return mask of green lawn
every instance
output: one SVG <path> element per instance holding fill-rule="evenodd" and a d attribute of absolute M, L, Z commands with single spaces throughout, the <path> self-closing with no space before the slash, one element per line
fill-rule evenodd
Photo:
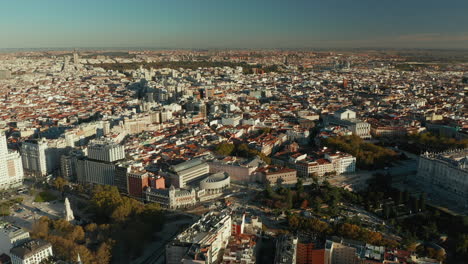
<path fill-rule="evenodd" d="M 36 195 L 34 202 L 48 202 L 56 200 L 58 198 L 55 195 L 48 191 L 43 191 Z"/>

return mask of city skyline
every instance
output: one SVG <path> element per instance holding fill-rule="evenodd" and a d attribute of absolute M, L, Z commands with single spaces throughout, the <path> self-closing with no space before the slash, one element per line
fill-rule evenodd
<path fill-rule="evenodd" d="M 417 48 L 463 49 L 468 46 L 468 17 L 463 13 L 468 7 L 467 1 L 452 0 L 443 4 L 439 1 L 406 1 L 379 2 L 366 0 L 354 2 L 340 0 L 332 1 L 305 1 L 299 0 L 290 2 L 266 0 L 225 2 L 208 0 L 198 1 L 149 1 L 145 0 L 131 1 L 120 0 L 116 1 L 103 0 L 96 3 L 86 0 L 78 4 L 65 1 L 34 1 L 27 0 L 5 3 L 0 11 L 0 34 L 7 37 L 0 42 L 0 49 L 35 48 L 180 48 L 188 49 L 211 48 Z"/>

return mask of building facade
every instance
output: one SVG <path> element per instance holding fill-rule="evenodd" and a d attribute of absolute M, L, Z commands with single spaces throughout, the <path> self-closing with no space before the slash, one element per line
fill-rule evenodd
<path fill-rule="evenodd" d="M 448 200 L 456 202 L 465 207 L 468 207 L 468 149 L 464 149 L 439 153 L 424 153 L 419 157 L 418 172 L 414 179 L 424 187 L 427 193 L 431 194 L 435 194 Z"/>
<path fill-rule="evenodd" d="M 144 192 L 145 200 L 151 202 L 159 203 L 162 207 L 172 209 L 184 208 L 188 207 L 193 206 L 197 203 L 197 193 L 195 189 L 186 190 L 184 189 L 177 189 L 173 186 L 169 187 L 171 188 L 165 189 L 158 189 L 150 187 L 147 187 Z"/>
<path fill-rule="evenodd" d="M 19 227 L 6 222 L 0 222 L 0 254 L 4 253 L 9 255 L 10 249 L 19 245 L 24 242 L 26 242 L 29 238 L 30 237 L 28 232 L 23 229 Z"/>
<path fill-rule="evenodd" d="M 232 226 L 230 213 L 226 210 L 219 212 L 209 212 L 202 216 L 201 219 L 182 232 L 172 241 L 166 245 L 166 264 L 192 263 L 204 263 L 209 264 L 217 262 L 219 254 L 228 244 L 231 233 Z"/>
<path fill-rule="evenodd" d="M 209 165 L 204 161 L 200 159 L 194 159 L 172 166 L 169 176 L 171 180 L 171 184 L 178 188 L 182 188 L 186 187 L 188 183 L 200 179 L 205 176 L 209 173 Z"/>
<path fill-rule="evenodd" d="M 371 125 L 368 123 L 360 120 L 356 118 L 356 112 L 348 109 L 345 109 L 337 111 L 332 115 L 324 116 L 324 126 L 328 126 L 332 125 L 345 127 L 351 131 L 354 134 L 362 138 L 367 139 L 371 138 Z"/>
<path fill-rule="evenodd" d="M 11 249 L 10 254 L 12 264 L 40 264 L 43 260 L 53 256 L 52 245 L 48 242 L 41 240 L 31 240 Z"/>
<path fill-rule="evenodd" d="M 293 169 L 287 168 L 280 168 L 278 169 L 272 169 L 265 171 L 261 173 L 262 175 L 263 182 L 272 185 L 274 185 L 280 182 L 283 185 L 292 185 L 297 183 L 297 171 Z"/>
<path fill-rule="evenodd" d="M 109 140 L 93 140 L 88 148 L 88 158 L 91 159 L 107 162 L 112 162 L 124 159 L 125 155 L 124 146 L 115 143 Z"/>
<path fill-rule="evenodd" d="M 26 171 L 32 174 L 39 176 L 44 176 L 51 171 L 48 170 L 46 158 L 47 143 L 44 138 L 43 140 L 28 140 L 22 143 L 21 150 L 20 149 L 22 159 L 23 167 Z"/>
<path fill-rule="evenodd" d="M 208 195 L 216 194 L 220 194 L 226 189 L 230 187 L 230 176 L 226 173 L 221 172 L 211 175 L 204 179 L 200 182 L 200 189 L 205 190 L 205 194 Z"/>
<path fill-rule="evenodd" d="M 5 135 L 2 133 L 0 133 L 0 189 L 7 189 L 13 187 L 17 187 L 21 185 L 23 181 L 24 175 L 21 157 L 19 153 L 15 151 L 8 150 L 7 141 Z"/>

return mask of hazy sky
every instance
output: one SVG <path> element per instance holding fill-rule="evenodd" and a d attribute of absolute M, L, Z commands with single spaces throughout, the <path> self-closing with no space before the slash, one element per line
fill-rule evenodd
<path fill-rule="evenodd" d="M 339 48 L 343 47 L 436 48 L 468 48 L 468 0 L 0 0 L 0 48 L 111 47 L 195 48 Z"/>

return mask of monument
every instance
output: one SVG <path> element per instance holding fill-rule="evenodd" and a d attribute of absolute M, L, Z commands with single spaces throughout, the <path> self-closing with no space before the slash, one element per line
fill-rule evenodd
<path fill-rule="evenodd" d="M 70 222 L 71 221 L 75 220 L 74 219 L 73 211 L 72 211 L 68 197 L 66 198 L 65 199 L 65 220 Z"/>

